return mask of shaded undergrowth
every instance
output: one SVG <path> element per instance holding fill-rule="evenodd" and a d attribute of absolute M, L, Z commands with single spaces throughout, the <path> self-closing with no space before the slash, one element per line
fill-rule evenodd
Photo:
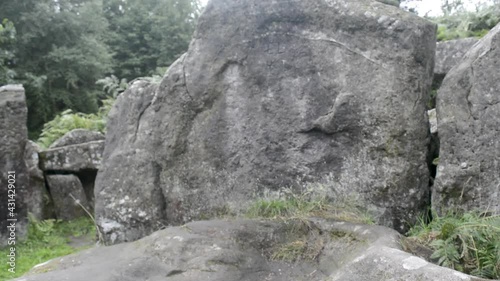
<path fill-rule="evenodd" d="M 30 221 L 27 238 L 23 241 L 17 241 L 15 246 L 16 250 L 16 262 L 15 273 L 9 272 L 10 265 L 6 263 L 2 263 L 0 267 L 0 280 L 7 280 L 21 276 L 27 272 L 34 266 L 57 257 L 63 256 L 74 253 L 87 248 L 94 243 L 96 235 L 96 231 L 94 223 L 90 218 L 82 218 L 71 221 L 62 221 L 53 219 L 41 221 L 37 221 L 31 216 Z M 0 249 L 0 256 L 5 257 L 10 253 L 10 246 Z"/>
<path fill-rule="evenodd" d="M 425 247 L 429 248 L 432 252 L 430 256 L 431 261 L 441 265 L 472 275 L 484 278 L 495 279 L 500 279 L 500 215 L 487 215 L 476 212 L 469 212 L 461 214 L 451 213 L 443 216 L 439 216 L 433 211 L 433 219 L 430 223 L 426 223 L 423 219 L 408 232 L 409 239 Z"/>

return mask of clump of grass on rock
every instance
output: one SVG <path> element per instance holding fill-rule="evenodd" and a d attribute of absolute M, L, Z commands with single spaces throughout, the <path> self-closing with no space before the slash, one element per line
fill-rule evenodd
<path fill-rule="evenodd" d="M 373 220 L 367 212 L 362 208 L 357 200 L 348 196 L 340 196 L 335 199 L 331 199 L 324 196 L 319 196 L 314 192 L 316 188 L 311 186 L 300 192 L 295 192 L 289 188 L 283 189 L 280 195 L 276 198 L 265 198 L 257 200 L 249 209 L 247 213 L 247 217 L 255 218 L 296 219 L 298 218 L 317 217 L 347 221 L 356 223 L 373 224 Z"/>
<path fill-rule="evenodd" d="M 252 204 L 245 215 L 250 218 L 261 218 L 284 221 L 288 228 L 286 231 L 288 238 L 270 248 L 269 257 L 273 261 L 294 262 L 303 261 L 308 262 L 312 262 L 316 261 L 326 243 L 332 239 L 336 240 L 348 235 L 346 232 L 341 236 L 332 235 L 331 237 L 320 232 L 308 218 L 315 217 L 345 221 L 356 223 L 373 224 L 373 220 L 362 207 L 362 203 L 352 196 L 340 195 L 333 199 L 321 194 L 326 194 L 324 186 L 318 184 L 314 185 L 309 185 L 303 190 L 298 191 L 287 188 L 283 189 L 277 194 L 271 195 L 267 194 Z"/>

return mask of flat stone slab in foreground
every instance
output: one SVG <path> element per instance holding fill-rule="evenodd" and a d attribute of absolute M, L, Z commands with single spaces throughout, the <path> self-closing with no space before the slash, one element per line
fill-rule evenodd
<path fill-rule="evenodd" d="M 395 231 L 384 227 L 360 225 L 317 219 L 304 221 L 275 222 L 252 220 L 220 221 L 203 221 L 166 229 L 134 242 L 90 249 L 78 254 L 56 259 L 32 270 L 32 275 L 16 279 L 20 281 L 49 281 L 56 280 L 89 281 L 131 281 L 142 280 L 157 281 L 161 280 L 182 281 L 231 281 L 235 280 L 248 281 L 252 280 L 299 281 L 340 280 L 344 281 L 399 280 L 411 281 L 422 280 L 463 281 L 482 280 L 458 272 L 429 263 L 422 259 L 402 251 L 399 244 L 399 234 Z"/>

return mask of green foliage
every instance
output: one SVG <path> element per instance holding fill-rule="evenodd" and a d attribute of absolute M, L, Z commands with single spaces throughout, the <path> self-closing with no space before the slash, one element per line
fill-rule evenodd
<path fill-rule="evenodd" d="M 113 105 L 117 96 L 128 87 L 128 85 L 125 79 L 119 79 L 113 75 L 99 80 L 95 83 L 102 86 L 105 93 L 104 97 L 109 96 L 101 101 L 102 104 L 96 113 L 90 113 L 90 114 L 74 112 L 70 109 L 66 110 L 59 114 L 53 119 L 45 124 L 37 142 L 41 147 L 46 148 L 50 146 L 53 142 L 61 137 L 68 132 L 75 129 L 85 129 L 104 133 L 106 128 L 107 116 Z"/>
<path fill-rule="evenodd" d="M 129 80 L 139 77 L 153 75 L 157 67 L 167 67 L 172 63 L 183 53 L 187 50 L 196 22 L 199 11 L 199 5 L 197 0 L 132 0 L 128 1 L 118 0 L 104 0 L 104 7 L 106 16 L 110 24 L 110 35 L 107 42 L 114 52 L 114 73 L 119 77 L 123 77 Z"/>
<path fill-rule="evenodd" d="M 249 209 L 248 215 L 251 217 L 263 217 L 268 218 L 290 216 L 295 212 L 295 208 L 294 203 L 283 199 L 267 200 L 260 199 Z"/>
<path fill-rule="evenodd" d="M 84 129 L 98 131 L 104 133 L 106 125 L 106 121 L 105 117 L 110 108 L 111 101 L 107 101 L 105 104 L 105 108 L 102 108 L 99 114 L 93 114 L 75 113 L 70 109 L 67 110 L 58 115 L 52 120 L 46 123 L 37 141 L 38 145 L 44 148 L 48 148 L 52 143 L 68 132 L 75 129 Z"/>
<path fill-rule="evenodd" d="M 116 98 L 121 92 L 125 91 L 128 87 L 127 79 L 124 78 L 120 79 L 113 75 L 112 75 L 99 80 L 95 83 L 102 86 L 102 90 L 109 96 Z"/>
<path fill-rule="evenodd" d="M 108 115 L 110 111 L 116 100 L 113 98 L 107 98 L 103 100 L 101 100 L 102 105 L 99 109 L 97 113 L 97 116 L 100 120 L 106 124 Z M 105 130 L 105 127 L 102 129 Z"/>
<path fill-rule="evenodd" d="M 12 22 L 4 18 L 0 25 L 0 86 L 11 83 L 13 83 L 16 72 L 12 68 L 12 60 L 14 59 L 13 46 L 16 36 L 16 30 Z"/>
<path fill-rule="evenodd" d="M 199 11 L 198 0 L 25 0 L 21 1 L 0 1 L 0 20 L 7 18 L 0 26 L 0 84 L 13 83 L 23 84 L 26 90 L 28 110 L 28 130 L 30 139 L 37 139 L 45 123 L 51 120 L 59 113 L 67 109 L 88 114 L 97 112 L 103 97 L 96 82 L 104 76 L 125 78 L 118 82 L 119 88 L 105 88 L 115 96 L 124 89 L 125 79 L 156 75 L 158 69 L 164 69 L 187 50 Z"/>
<path fill-rule="evenodd" d="M 282 194 L 278 198 L 270 199 L 259 199 L 248 209 L 246 216 L 253 218 L 257 217 L 270 218 L 294 219 L 315 216 L 369 224 L 373 224 L 373 220 L 356 202 L 348 200 L 329 200 L 325 197 L 318 197 L 313 194 L 314 189 L 311 187 L 301 192 L 295 192 L 290 189 L 284 189 Z"/>
<path fill-rule="evenodd" d="M 278 218 L 276 217 L 294 217 L 306 215 L 316 212 L 324 211 L 327 203 L 326 200 L 322 199 L 311 200 L 309 196 L 310 192 L 307 191 L 300 194 L 296 194 L 290 189 L 285 189 L 281 197 L 283 198 L 273 199 L 261 199 L 254 203 L 249 210 L 247 215 L 251 217 Z"/>
<path fill-rule="evenodd" d="M 307 242 L 302 240 L 297 240 L 283 245 L 273 252 L 271 256 L 271 259 L 277 261 L 295 262 L 296 261 L 306 252 L 307 248 Z"/>
<path fill-rule="evenodd" d="M 74 248 L 68 245 L 71 237 L 86 237 L 89 241 L 93 241 L 95 237 L 96 231 L 93 221 L 88 218 L 83 218 L 72 221 L 66 222 L 55 220 L 37 221 L 31 216 L 27 240 L 16 243 L 16 270 L 15 274 L 8 272 L 9 265 L 3 262 L 0 266 L 0 280 L 6 280 L 20 276 L 29 271 L 34 266 L 54 258 L 70 254 L 82 249 L 80 248 Z M 8 247 L 0 249 L 0 256 L 5 257 L 8 253 Z"/>
<path fill-rule="evenodd" d="M 473 275 L 484 278 L 496 279 L 500 278 L 500 216 L 487 216 L 473 212 L 461 215 L 451 214 L 441 217 L 434 214 L 433 221 L 429 224 L 421 223 L 410 230 L 409 235 L 418 239 L 421 243 L 430 247 L 435 251 L 430 258 L 436 259 L 439 264 L 445 266 Z"/>
<path fill-rule="evenodd" d="M 120 79 L 113 75 L 97 80 L 96 84 L 101 85 L 104 94 L 100 96 L 108 97 L 100 101 L 102 105 L 101 106 L 96 113 L 88 113 L 74 112 L 70 109 L 64 111 L 49 122 L 45 123 L 37 142 L 42 147 L 47 148 L 56 140 L 68 132 L 75 129 L 84 129 L 96 131 L 104 133 L 106 128 L 107 116 L 113 105 L 117 96 L 128 88 L 128 84 L 126 79 Z M 157 75 L 150 77 L 142 77 L 141 79 L 149 81 L 152 83 L 159 83 L 161 77 Z"/>
<path fill-rule="evenodd" d="M 81 1 L 77 0 L 24 0 L 22 1 L 0 1 L 0 19 L 7 17 L 15 24 L 17 32 L 14 47 L 16 57 L 10 68 L 17 73 L 14 81 L 8 83 L 22 83 L 26 90 L 28 110 L 28 127 L 31 139 L 37 137 L 44 123 L 52 119 L 58 113 L 68 108 L 78 112 L 91 113 L 98 112 L 98 92 L 95 83 L 98 79 L 111 71 L 112 61 L 112 54 L 104 39 L 107 38 L 108 25 L 103 13 L 102 0 Z"/>
<path fill-rule="evenodd" d="M 445 9 L 445 15 L 440 17 L 429 19 L 438 24 L 437 40 L 440 41 L 471 37 L 476 37 L 480 38 L 487 34 L 494 26 L 500 22 L 500 5 L 482 6 L 475 11 L 474 12 L 466 11 L 458 5 L 447 9 Z"/>

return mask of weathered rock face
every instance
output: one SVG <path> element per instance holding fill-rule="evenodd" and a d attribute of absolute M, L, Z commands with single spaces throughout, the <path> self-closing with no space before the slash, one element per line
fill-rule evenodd
<path fill-rule="evenodd" d="M 110 114 L 103 165 L 96 182 L 96 213 L 101 227 L 109 230 L 105 238 L 114 242 L 135 240 L 151 232 L 160 224 L 185 222 L 224 206 L 235 209 L 246 207 L 253 198 L 265 191 L 289 186 L 298 187 L 312 182 L 321 184 L 331 197 L 354 195 L 373 212 L 379 223 L 402 230 L 428 203 L 428 173 L 426 158 L 429 133 L 425 104 L 431 81 L 435 43 L 435 26 L 429 22 L 391 6 L 368 0 L 297 1 L 215 0 L 209 3 L 200 19 L 198 28 L 187 54 L 174 63 L 158 88 L 139 81 L 120 97 Z"/>
<path fill-rule="evenodd" d="M 29 178 L 27 168 L 24 160 L 24 150 L 27 140 L 27 110 L 24 89 L 21 85 L 7 85 L 0 88 L 0 185 L 0 245 L 7 244 L 10 233 L 7 228 L 11 223 L 15 223 L 16 227 L 16 238 L 20 239 L 25 236 L 27 228 L 27 207 L 24 199 L 28 191 L 26 190 L 29 183 Z M 9 188 L 9 184 L 13 184 L 15 188 Z M 7 219 L 17 219 L 16 223 Z M 11 212 L 14 216 L 10 216 Z M 9 202 L 14 204 L 9 205 Z"/>
<path fill-rule="evenodd" d="M 86 143 L 96 141 L 104 140 L 105 136 L 98 132 L 82 129 L 76 129 L 67 133 L 62 137 L 54 142 L 50 147 L 51 148 L 61 147 L 70 145 Z"/>
<path fill-rule="evenodd" d="M 449 210 L 463 209 L 467 210 L 478 209 L 495 213 L 500 212 L 500 101 L 500 80 L 497 75 L 500 65 L 500 25 L 498 25 L 466 54 L 463 60 L 448 73 L 438 94 L 437 103 L 438 129 L 441 142 L 440 155 L 437 176 L 432 198 L 434 208 L 441 212 Z"/>
<path fill-rule="evenodd" d="M 66 220 L 70 220 L 87 215 L 83 208 L 90 209 L 85 192 L 81 183 L 77 176 L 73 175 L 47 175 L 46 180 L 51 192 L 52 199 L 54 203 L 55 212 L 58 219 Z"/>
<path fill-rule="evenodd" d="M 354 281 L 362 280 L 367 281 L 394 280 L 416 281 L 420 280 L 479 281 L 483 279 L 473 277 L 429 263 L 422 259 L 401 251 L 398 233 L 390 229 L 378 226 L 367 226 L 321 220 L 314 220 L 307 223 L 301 222 L 281 223 L 243 220 L 245 221 L 210 221 L 190 223 L 182 227 L 170 228 L 157 232 L 150 236 L 135 242 L 102 248 L 94 248 L 75 255 L 55 259 L 33 270 L 31 274 L 16 280 L 21 281 L 85 281 L 89 280 L 100 281 L 118 280 L 123 281 L 148 280 L 197 281 L 202 280 L 213 281 L 226 280 L 259 281 L 263 280 L 276 281 L 302 280 L 313 281 L 325 280 Z"/>
<path fill-rule="evenodd" d="M 90 169 L 91 170 L 98 170 L 101 164 L 102 157 L 102 153 L 104 149 L 104 141 L 100 140 L 85 143 L 70 145 L 48 149 L 40 153 L 41 167 L 44 171 L 54 171 L 77 172 Z"/>
<path fill-rule="evenodd" d="M 435 64 L 434 73 L 435 76 L 439 76 L 441 80 L 453 67 L 459 63 L 465 54 L 474 44 L 478 42 L 478 39 L 474 38 L 463 38 L 465 39 L 460 39 L 441 42 L 437 43 L 436 50 Z"/>

